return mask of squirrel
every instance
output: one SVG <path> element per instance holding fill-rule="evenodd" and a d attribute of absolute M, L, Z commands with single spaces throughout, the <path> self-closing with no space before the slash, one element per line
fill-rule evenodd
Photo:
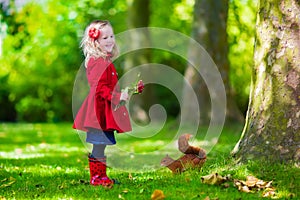
<path fill-rule="evenodd" d="M 184 134 L 179 137 L 178 141 L 178 145 L 179 151 L 180 151 L 185 154 L 178 159 L 176 160 L 172 159 L 169 155 L 166 155 L 161 161 L 161 166 L 164 166 L 169 168 L 174 174 L 176 173 L 180 173 L 184 172 L 187 168 L 201 168 L 206 161 L 206 151 L 202 148 L 189 145 L 188 141 L 192 135 L 190 134 Z"/>

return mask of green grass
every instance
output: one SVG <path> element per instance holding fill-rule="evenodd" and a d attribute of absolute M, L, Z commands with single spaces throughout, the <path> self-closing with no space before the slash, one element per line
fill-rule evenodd
<path fill-rule="evenodd" d="M 0 124 L 0 199 L 130 199 L 150 199 L 153 192 L 157 189 L 162 190 L 167 199 L 204 199 L 208 197 L 212 199 L 257 199 L 262 198 L 262 191 L 251 193 L 243 193 L 238 191 L 230 181 L 228 185 L 211 185 L 203 184 L 200 177 L 212 173 L 217 172 L 222 175 L 229 175 L 234 179 L 245 179 L 247 175 L 253 175 L 260 179 L 267 181 L 272 181 L 276 191 L 274 198 L 281 199 L 299 198 L 300 184 L 299 168 L 289 165 L 261 163 L 249 161 L 247 165 L 236 164 L 230 156 L 230 152 L 239 138 L 242 126 L 236 125 L 224 128 L 218 142 L 208 154 L 208 159 L 201 171 L 189 170 L 179 175 L 173 175 L 168 169 L 159 167 L 159 160 L 168 153 L 175 158 L 180 155 L 174 145 L 173 133 L 177 131 L 172 124 L 168 124 L 160 133 L 152 137 L 142 138 L 130 137 L 124 134 L 117 136 L 118 145 L 107 148 L 107 152 L 109 168 L 108 173 L 110 177 L 118 179 L 121 184 L 115 185 L 111 190 L 100 187 L 95 187 L 88 184 L 89 176 L 87 157 L 89 147 L 84 145 L 76 132 L 71 128 L 71 124 L 5 124 Z M 202 144 L 204 148 L 206 144 L 201 140 L 206 129 L 202 128 L 196 138 L 195 144 Z M 139 132 L 144 131 L 140 128 Z"/>

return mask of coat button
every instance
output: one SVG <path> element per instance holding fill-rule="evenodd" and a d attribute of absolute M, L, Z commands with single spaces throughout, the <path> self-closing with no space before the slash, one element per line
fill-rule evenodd
<path fill-rule="evenodd" d="M 114 74 L 116 73 L 112 72 L 112 76 L 116 75 Z"/>
<path fill-rule="evenodd" d="M 126 116 L 126 113 L 124 111 L 123 115 Z"/>

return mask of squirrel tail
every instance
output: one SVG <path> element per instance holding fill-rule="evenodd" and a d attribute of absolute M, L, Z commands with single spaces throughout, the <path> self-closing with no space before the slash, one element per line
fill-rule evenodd
<path fill-rule="evenodd" d="M 193 154 L 197 155 L 201 158 L 206 158 L 206 154 L 205 150 L 199 147 L 197 147 L 189 145 L 188 140 L 193 136 L 190 134 L 184 134 L 180 136 L 178 140 L 178 146 L 180 151 L 185 154 Z"/>

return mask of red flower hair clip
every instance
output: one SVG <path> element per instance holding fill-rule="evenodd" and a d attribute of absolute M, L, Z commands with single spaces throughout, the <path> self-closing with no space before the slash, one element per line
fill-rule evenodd
<path fill-rule="evenodd" d="M 99 30 L 95 28 L 91 28 L 89 31 L 89 33 L 88 33 L 90 38 L 94 39 L 94 40 L 98 39 L 101 33 L 100 30 Z"/>

